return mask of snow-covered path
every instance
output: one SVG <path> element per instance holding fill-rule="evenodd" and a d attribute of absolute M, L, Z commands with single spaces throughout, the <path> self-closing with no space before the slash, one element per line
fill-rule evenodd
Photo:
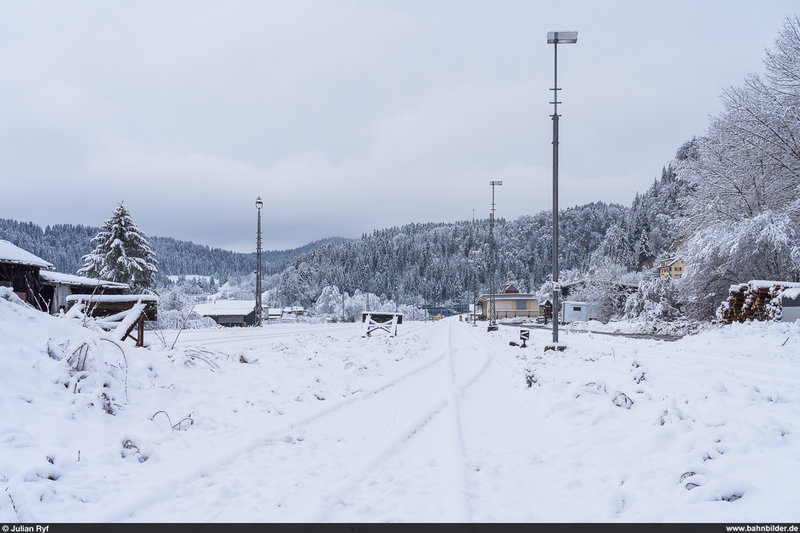
<path fill-rule="evenodd" d="M 183 331 L 173 350 L 164 349 L 154 332 L 148 332 L 151 349 L 126 348 L 127 360 L 123 366 L 119 348 L 77 325 L 6 306 L 0 301 L 0 336 L 7 340 L 0 369 L 13 385 L 0 392 L 0 521 L 279 522 L 610 522 L 791 522 L 800 519 L 800 324 L 754 324 L 715 329 L 671 343 L 564 332 L 565 353 L 542 352 L 550 332 L 533 329 L 527 350 L 508 345 L 519 331 L 504 327 L 492 334 L 456 319 L 401 325 L 399 336 L 362 338 L 360 324 L 286 324 L 256 328 Z M 66 358 L 88 336 L 92 349 L 85 371 L 76 373 Z M 176 332 L 161 332 L 168 347 Z"/>
<path fill-rule="evenodd" d="M 147 495 L 112 511 L 107 521 L 128 519 L 152 521 L 168 516 L 181 521 L 357 521 L 367 515 L 378 521 L 407 520 L 407 508 L 416 508 L 416 521 L 472 521 L 475 493 L 469 489 L 469 470 L 475 468 L 468 458 L 480 456 L 482 451 L 473 441 L 483 442 L 484 426 L 497 416 L 485 409 L 487 395 L 519 388 L 520 377 L 479 340 L 471 328 L 452 320 L 424 328 L 412 327 L 411 331 L 424 329 L 430 345 L 429 353 L 411 369 L 370 388 L 353 391 L 352 395 L 265 432 L 243 444 L 236 433 L 227 433 L 213 450 L 226 450 L 199 464 L 193 459 L 167 484 L 144 491 Z M 491 377 L 491 387 L 476 387 L 494 365 L 498 367 Z M 375 338 L 365 341 L 385 344 L 385 339 Z M 352 335 L 353 326 L 343 329 Z M 247 422 L 259 426 L 258 419 Z M 251 436 L 252 428 L 242 431 Z M 218 337 L 205 343 L 222 341 Z M 220 506 L 221 495 L 226 503 Z"/>

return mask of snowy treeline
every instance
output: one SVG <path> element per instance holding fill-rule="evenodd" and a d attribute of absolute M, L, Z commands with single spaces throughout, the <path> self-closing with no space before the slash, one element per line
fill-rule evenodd
<path fill-rule="evenodd" d="M 748 75 L 741 86 L 726 89 L 722 96 L 724 110 L 713 119 L 706 135 L 698 139 L 693 147 L 693 157 L 688 157 L 676 171 L 692 190 L 685 198 L 683 224 L 688 237 L 681 252 L 688 267 L 680 287 L 690 317 L 708 318 L 724 298 L 731 284 L 756 279 L 800 281 L 800 19 L 794 17 L 786 20 L 773 48 L 766 53 L 764 76 Z"/>
<path fill-rule="evenodd" d="M 679 221 L 681 203 L 689 190 L 685 181 L 677 178 L 674 167 L 681 164 L 687 157 L 694 143 L 690 142 L 680 148 L 674 160 L 662 170 L 661 179 L 657 178 L 648 190 L 634 198 L 631 209 L 614 225 L 610 228 L 595 254 L 596 258 L 603 257 L 622 266 L 629 271 L 643 270 L 652 267 L 663 254 L 673 252 L 675 243 L 681 238 L 682 227 Z"/>
<path fill-rule="evenodd" d="M 67 224 L 50 225 L 43 227 L 33 223 L 0 218 L 0 237 L 52 263 L 59 272 L 74 273 L 84 266 L 83 256 L 92 251 L 91 239 L 101 231 L 101 227 Z M 165 284 L 167 275 L 183 275 L 189 273 L 212 275 L 220 279 L 252 272 L 256 266 L 255 253 L 239 253 L 166 237 L 148 236 L 148 241 L 159 262 L 159 272 L 156 278 L 157 283 Z M 263 262 L 272 269 L 280 269 L 297 255 L 327 242 L 342 239 L 324 239 L 293 250 L 263 251 Z"/>
<path fill-rule="evenodd" d="M 405 304 L 461 301 L 475 290 L 480 293 L 488 289 L 488 220 L 479 220 L 474 223 L 467 221 L 445 224 L 412 224 L 375 231 L 359 240 L 326 244 L 298 257 L 283 271 L 266 279 L 265 288 L 274 288 L 276 298 L 281 304 L 311 306 L 327 285 L 352 294 L 357 290 L 366 291 Z M 511 221 L 497 219 L 495 229 L 497 252 L 496 283 L 515 282 L 523 291 L 537 286 L 547 280 L 551 271 L 552 217 L 549 211 Z M 565 268 L 588 269 L 591 254 L 602 241 L 608 229 L 625 215 L 627 209 L 620 205 L 598 202 L 563 210 L 560 215 L 561 263 Z"/>

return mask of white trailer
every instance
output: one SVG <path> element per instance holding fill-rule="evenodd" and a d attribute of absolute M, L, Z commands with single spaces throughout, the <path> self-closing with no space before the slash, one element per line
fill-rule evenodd
<path fill-rule="evenodd" d="M 566 301 L 561 303 L 561 320 L 566 323 L 571 322 L 585 322 L 590 320 L 599 318 L 595 312 L 592 305 L 587 302 Z"/>

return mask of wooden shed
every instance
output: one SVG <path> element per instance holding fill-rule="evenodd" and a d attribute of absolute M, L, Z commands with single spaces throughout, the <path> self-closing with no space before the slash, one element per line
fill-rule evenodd
<path fill-rule="evenodd" d="M 157 320 L 157 306 L 159 299 L 156 295 L 138 294 L 106 295 L 93 294 L 76 294 L 65 297 L 69 308 L 79 303 L 85 307 L 84 314 L 96 318 L 110 317 L 131 309 L 138 303 L 146 304 L 143 313 L 144 319 L 148 321 L 153 321 Z"/>
<path fill-rule="evenodd" d="M 42 297 L 41 290 L 40 272 L 43 268 L 47 270 L 55 268 L 52 264 L 19 247 L 5 240 L 0 240 L 0 286 L 10 287 L 20 298 L 39 310 L 47 311 L 49 303 Z"/>
<path fill-rule="evenodd" d="M 40 271 L 41 293 L 44 301 L 48 303 L 49 313 L 54 314 L 67 309 L 67 297 L 76 294 L 90 295 L 95 294 L 119 295 L 129 288 L 127 284 L 108 281 L 50 271 Z"/>

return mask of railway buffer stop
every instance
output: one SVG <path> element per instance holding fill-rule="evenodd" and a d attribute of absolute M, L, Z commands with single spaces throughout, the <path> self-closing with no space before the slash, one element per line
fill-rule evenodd
<path fill-rule="evenodd" d="M 402 323 L 403 317 L 403 313 L 385 312 L 376 312 L 366 311 L 362 313 L 362 321 L 365 325 L 363 337 L 370 337 L 372 332 L 381 330 L 387 332 L 391 338 L 397 335 L 397 326 Z"/>

